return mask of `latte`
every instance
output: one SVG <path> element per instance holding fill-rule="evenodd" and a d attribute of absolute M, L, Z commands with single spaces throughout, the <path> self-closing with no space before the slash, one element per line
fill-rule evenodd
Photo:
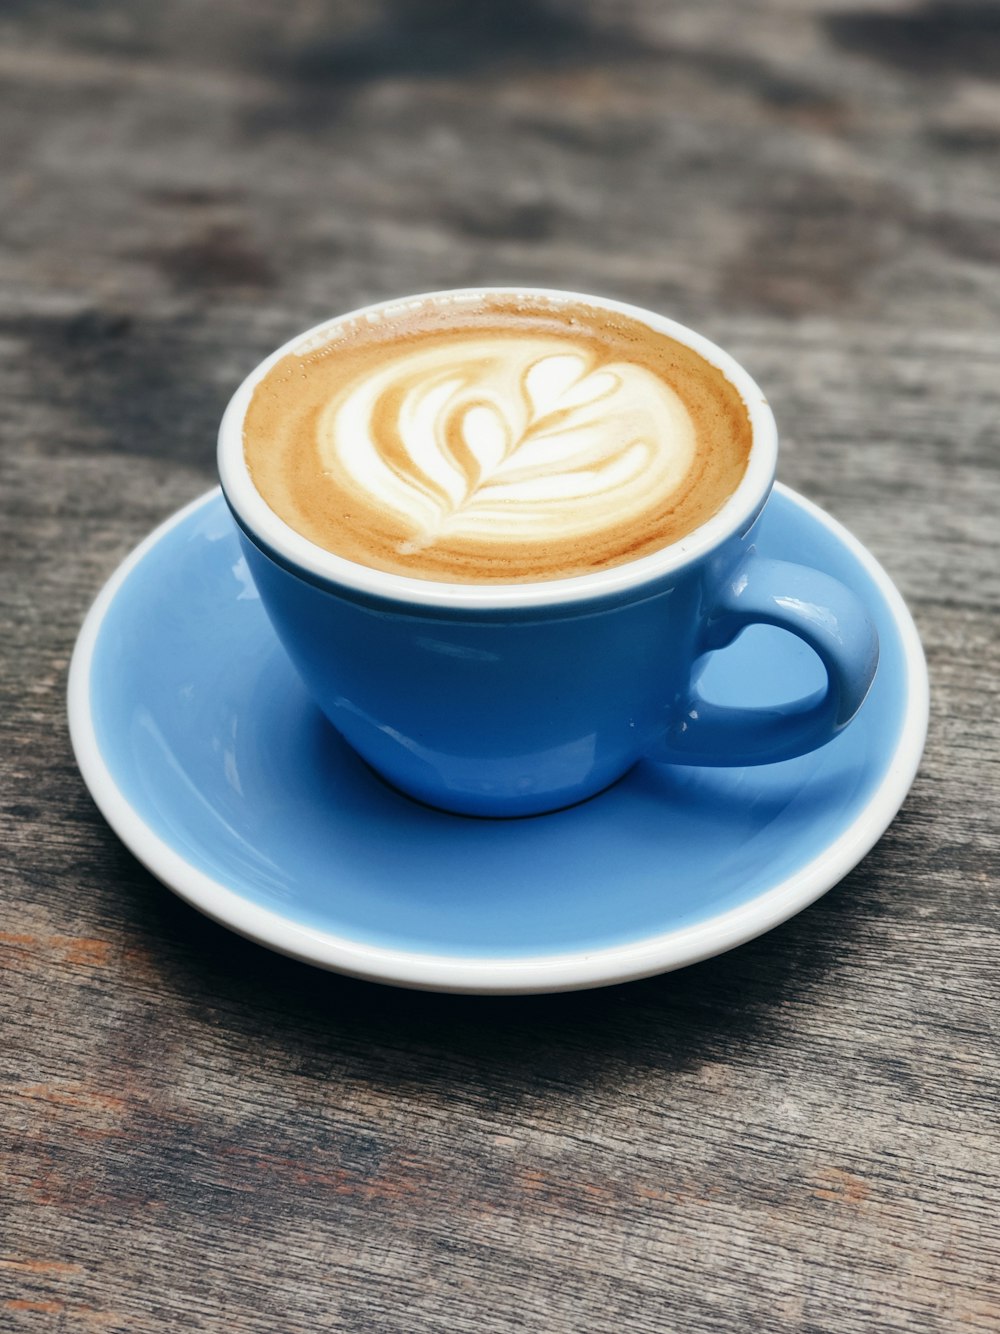
<path fill-rule="evenodd" d="M 677 541 L 709 519 L 736 489 L 746 469 L 752 433 L 743 399 L 722 373 L 685 345 L 626 315 L 573 299 L 497 293 L 457 293 L 400 303 L 337 322 L 272 365 L 256 387 L 244 421 L 244 454 L 253 482 L 267 504 L 292 528 L 323 548 L 362 565 L 418 578 L 469 583 L 536 581 L 580 575 L 636 559 Z"/>

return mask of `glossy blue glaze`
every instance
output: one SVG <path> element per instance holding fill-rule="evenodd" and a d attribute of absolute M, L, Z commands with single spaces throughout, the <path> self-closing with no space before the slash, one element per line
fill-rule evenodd
<path fill-rule="evenodd" d="M 729 766 L 782 760 L 822 745 L 853 717 L 869 686 L 877 664 L 877 640 L 861 603 L 832 578 L 799 565 L 762 559 L 753 550 L 754 533 L 733 536 L 705 556 L 629 590 L 553 607 L 433 608 L 395 601 L 301 575 L 239 530 L 242 552 L 271 622 L 312 696 L 343 737 L 390 783 L 427 804 L 466 814 L 516 816 L 564 808 L 607 788 L 655 746 L 657 757 L 671 762 Z M 804 637 L 825 662 L 833 686 L 802 702 L 792 697 L 765 711 L 713 706 L 692 691 L 704 651 L 726 644 L 754 621 L 780 626 Z"/>
<path fill-rule="evenodd" d="M 165 533 L 130 572 L 108 606 L 97 635 L 90 679 L 91 715 L 99 751 L 121 796 L 149 829 L 193 867 L 283 919 L 368 944 L 455 957 L 525 957 L 632 942 L 699 922 L 750 901 L 813 861 L 860 817 L 885 778 L 904 725 L 908 686 L 900 631 L 872 575 L 834 533 L 783 493 L 773 495 L 755 536 L 762 555 L 810 562 L 855 590 L 869 607 L 882 641 L 881 670 L 855 722 L 827 745 L 803 757 L 756 768 L 700 768 L 640 763 L 609 791 L 591 801 L 554 814 L 511 821 L 468 818 L 432 811 L 390 790 L 348 747 L 313 704 L 270 628 L 225 505 L 217 493 Z M 709 704 L 771 706 L 820 688 L 824 674 L 814 653 L 799 641 L 769 627 L 755 627 L 708 660 L 699 687 Z"/>

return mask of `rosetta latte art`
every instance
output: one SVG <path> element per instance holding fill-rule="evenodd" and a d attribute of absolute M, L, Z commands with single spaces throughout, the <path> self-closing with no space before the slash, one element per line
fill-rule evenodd
<path fill-rule="evenodd" d="M 583 536 L 668 499 L 686 477 L 696 449 L 695 428 L 680 396 L 647 368 L 626 361 L 600 362 L 589 348 L 574 349 L 569 340 L 532 336 L 514 339 L 475 334 L 456 346 L 393 349 L 381 364 L 334 395 L 316 417 L 316 446 L 324 475 L 337 486 L 395 514 L 413 535 L 398 547 L 401 553 L 423 551 L 443 538 L 532 542 Z"/>

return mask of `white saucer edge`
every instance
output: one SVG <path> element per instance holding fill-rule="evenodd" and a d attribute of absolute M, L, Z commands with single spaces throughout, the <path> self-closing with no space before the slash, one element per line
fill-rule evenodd
<path fill-rule="evenodd" d="M 304 962 L 358 978 L 407 988 L 466 994 L 538 994 L 614 985 L 678 969 L 735 948 L 783 923 L 838 883 L 873 847 L 894 819 L 915 777 L 926 741 L 929 710 L 929 685 L 924 654 L 912 617 L 899 591 L 873 555 L 850 532 L 818 506 L 779 482 L 774 487 L 830 530 L 864 566 L 885 597 L 899 630 L 905 657 L 907 709 L 901 737 L 881 785 L 853 824 L 809 864 L 751 901 L 707 921 L 628 944 L 590 951 L 504 958 L 431 955 L 366 944 L 287 921 L 283 916 L 251 903 L 189 863 L 150 829 L 120 792 L 100 752 L 90 706 L 91 667 L 101 625 L 117 593 L 135 567 L 166 533 L 221 493 L 218 486 L 201 495 L 157 526 L 116 569 L 96 598 L 83 623 L 70 662 L 67 692 L 70 737 L 77 764 L 99 810 L 122 842 L 157 879 L 206 916 L 261 945 Z"/>

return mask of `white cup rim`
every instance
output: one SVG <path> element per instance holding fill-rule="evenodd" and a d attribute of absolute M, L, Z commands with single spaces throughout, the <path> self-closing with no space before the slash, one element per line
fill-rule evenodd
<path fill-rule="evenodd" d="M 773 486 L 777 460 L 777 429 L 771 409 L 758 385 L 732 356 L 703 336 L 665 316 L 609 298 L 536 286 L 485 286 L 429 292 L 395 300 L 384 300 L 325 320 L 289 340 L 260 363 L 242 382 L 227 406 L 218 431 L 218 466 L 223 492 L 236 517 L 252 539 L 313 579 L 368 596 L 422 606 L 472 611 L 553 606 L 622 594 L 669 575 L 710 552 L 733 534 L 745 534 L 758 515 Z M 243 421 L 256 385 L 275 363 L 307 341 L 318 339 L 343 321 L 379 313 L 415 302 L 458 300 L 494 294 L 533 297 L 560 302 L 575 302 L 629 316 L 689 347 L 722 372 L 742 398 L 751 424 L 752 440 L 747 467 L 739 486 L 714 515 L 682 538 L 649 555 L 588 574 L 533 582 L 476 584 L 435 581 L 378 570 L 334 554 L 299 534 L 269 507 L 252 481 L 243 452 Z"/>

